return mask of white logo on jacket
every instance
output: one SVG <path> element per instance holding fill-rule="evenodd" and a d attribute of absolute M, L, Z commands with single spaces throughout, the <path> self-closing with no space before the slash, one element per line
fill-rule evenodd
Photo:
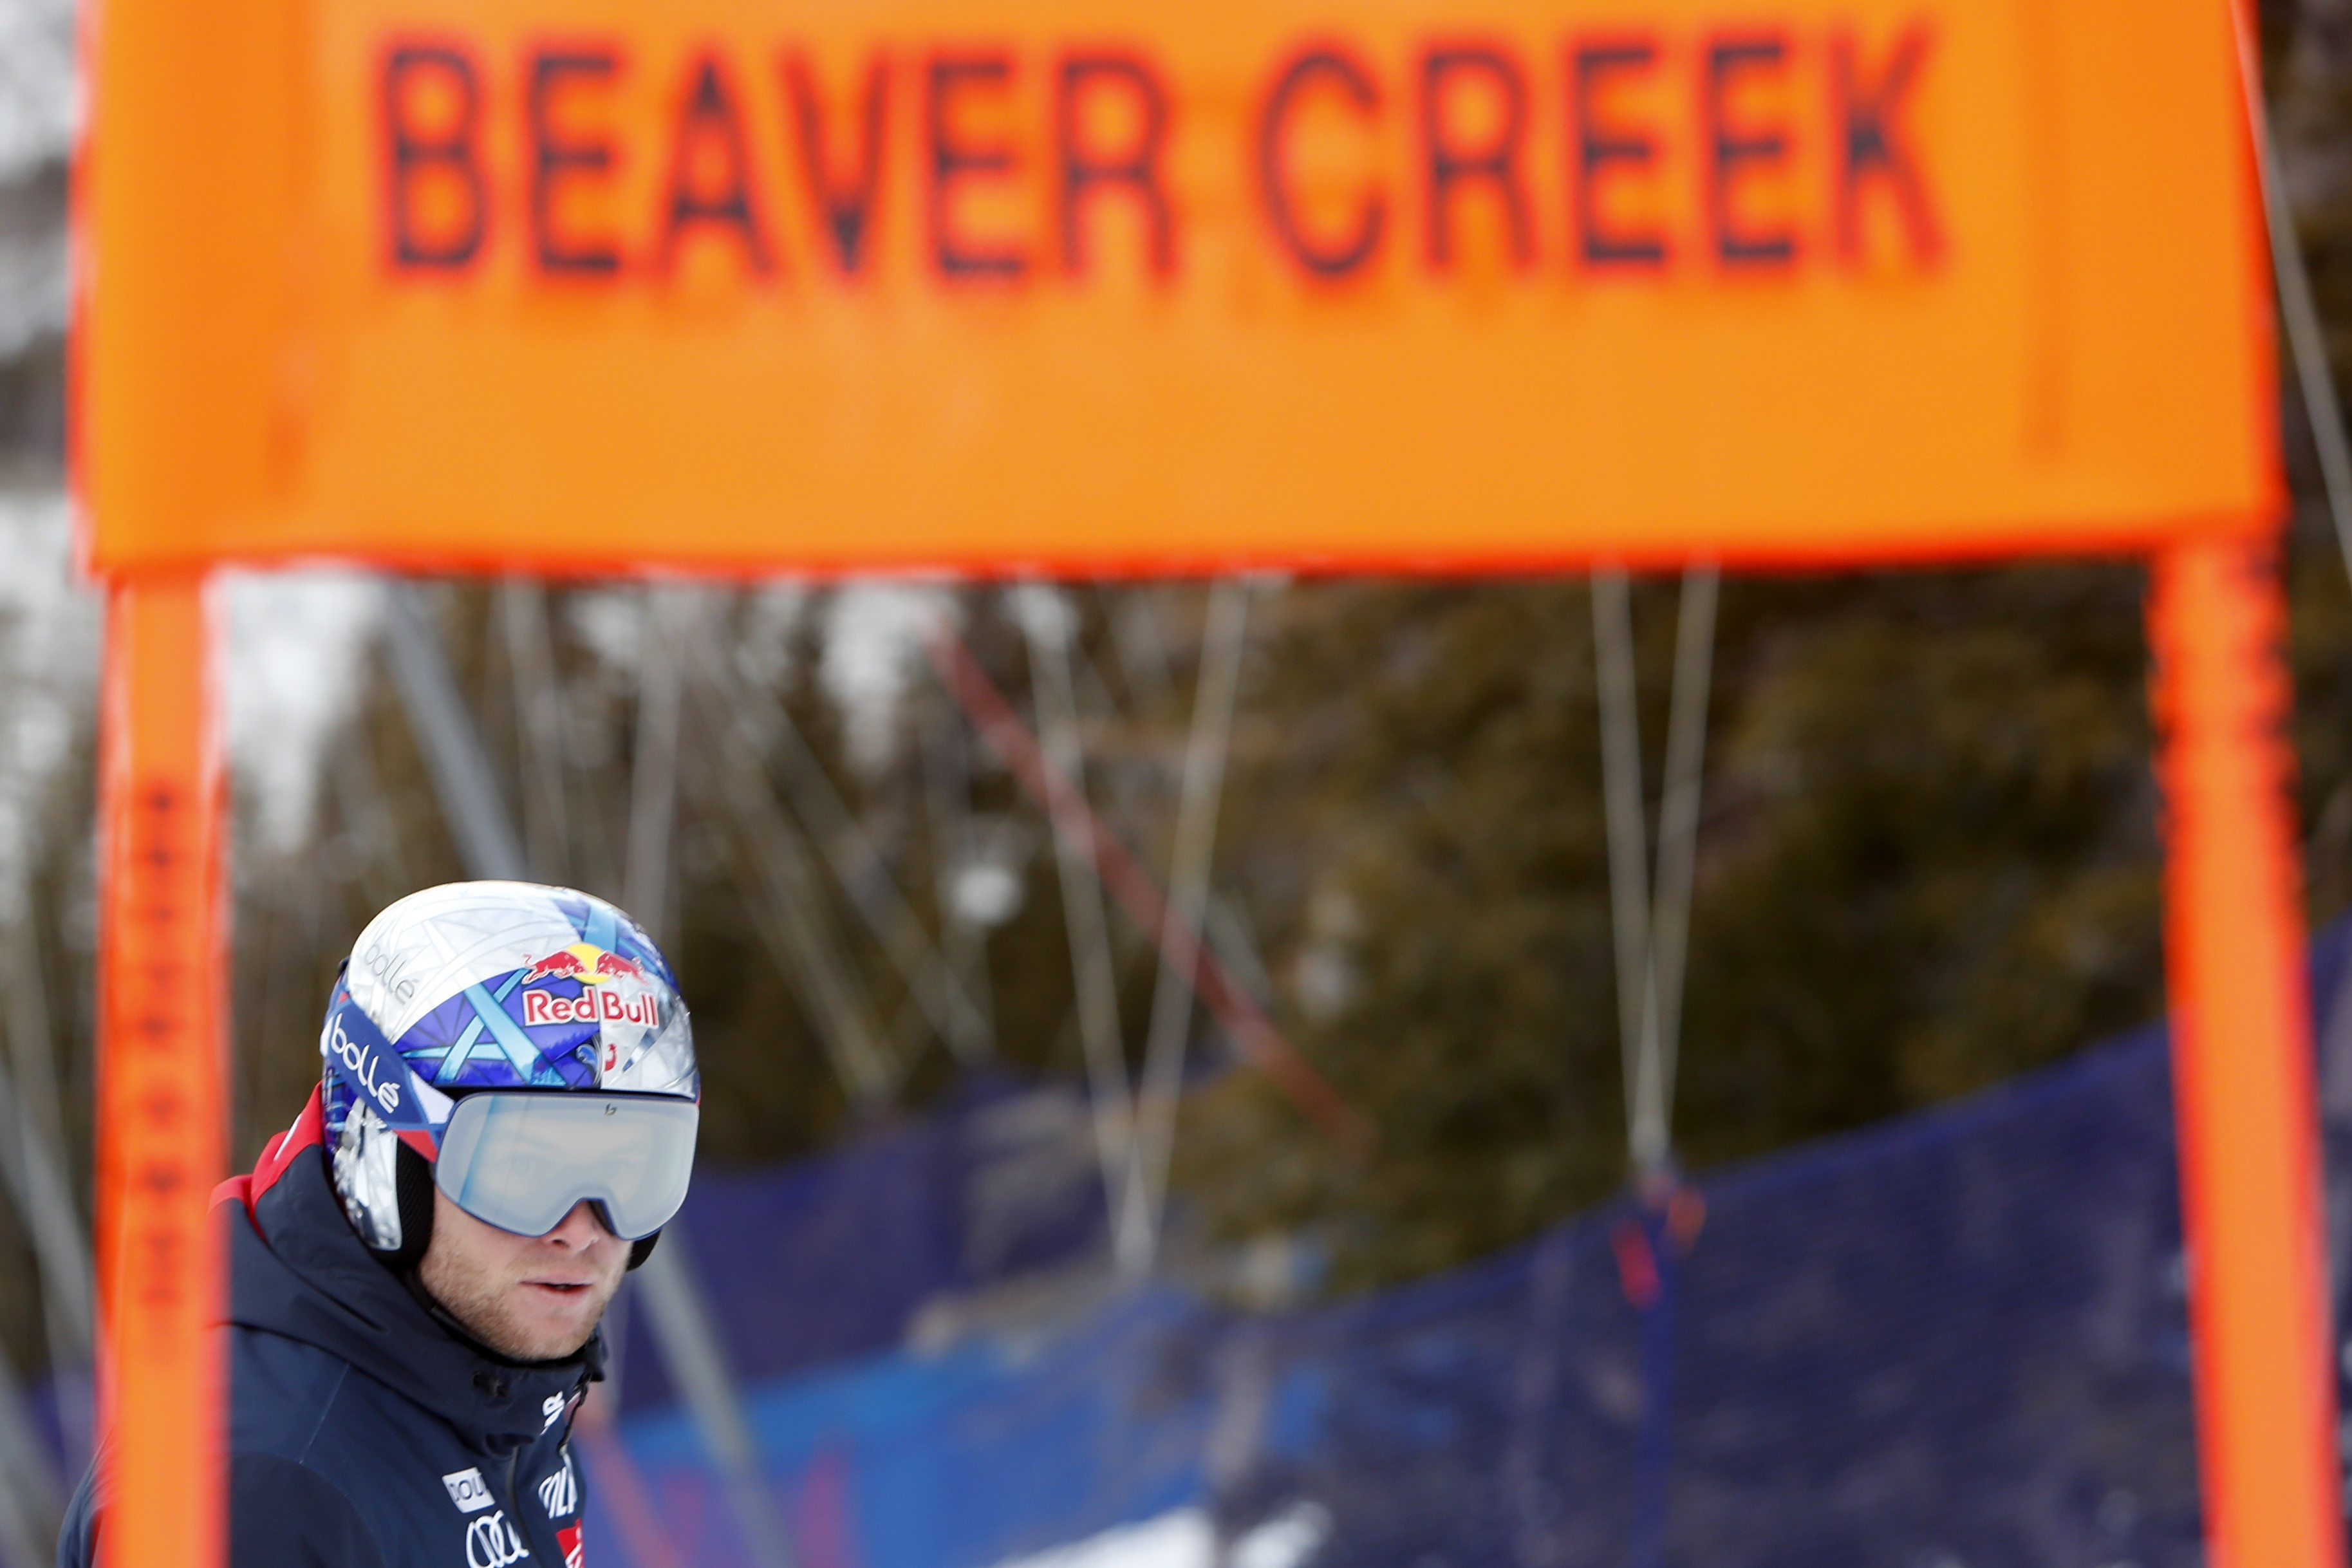
<path fill-rule="evenodd" d="M 537 1483 L 537 1494 L 551 1520 L 564 1518 L 575 1512 L 579 1506 L 579 1489 L 568 1446 L 563 1449 L 562 1468 Z"/>
<path fill-rule="evenodd" d="M 461 1512 L 473 1513 L 491 1506 L 494 1500 L 478 1468 L 469 1468 L 462 1470 L 443 1475 L 441 1479 L 453 1502 Z"/>
<path fill-rule="evenodd" d="M 467 1547 L 468 1568 L 509 1568 L 513 1564 L 529 1559 L 530 1552 L 502 1510 L 472 1521 L 467 1530 Z"/>

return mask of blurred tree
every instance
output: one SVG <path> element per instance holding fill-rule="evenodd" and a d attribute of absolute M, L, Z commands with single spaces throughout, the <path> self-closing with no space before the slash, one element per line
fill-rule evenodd
<path fill-rule="evenodd" d="M 1685 1157 L 1701 1166 L 1843 1129 L 1979 1087 L 2150 1016 L 2160 1005 L 2157 865 L 2137 567 L 2079 564 L 2000 572 L 1731 581 L 1724 598 L 1676 1131 Z M 1190 1126 L 1185 1183 L 1223 1235 L 1310 1226 L 1332 1248 L 1337 1284 L 1389 1281 L 1475 1257 L 1600 1199 L 1624 1179 L 1624 1133 L 1588 595 L 1580 584 L 1431 588 L 1360 584 L 1299 594 L 1267 656 L 1226 852 L 1288 977 L 1302 1044 L 1378 1129 L 1379 1150 L 1360 1164 L 1315 1142 L 1252 1079 L 1235 1077 L 1204 1095 Z M 1672 587 L 1650 583 L 1636 593 L 1650 779 L 1654 792 L 1675 626 Z"/>
<path fill-rule="evenodd" d="M 679 778 L 665 943 L 692 997 L 706 1085 L 703 1153 L 724 1162 L 770 1161 L 822 1148 L 900 1107 L 923 1104 L 958 1080 L 958 1062 L 912 1004 L 905 980 L 867 930 L 833 862 L 872 851 L 934 942 L 945 924 L 915 729 L 969 730 L 935 684 L 915 683 L 892 710 L 881 756 L 861 766 L 824 672 L 836 596 L 793 589 L 712 592 L 698 603 L 687 635 L 712 651 L 731 687 L 733 740 L 717 731 L 709 675 L 688 658 L 677 759 Z M 337 965 L 373 911 L 406 891 L 465 875 L 400 702 L 382 671 L 371 668 L 324 762 L 320 816 L 307 839 L 278 849 L 257 831 L 239 837 L 236 1005 L 239 1088 L 235 1157 L 247 1160 L 299 1106 L 317 1075 L 316 1025 Z M 498 587 L 453 584 L 430 590 L 441 637 L 538 873 L 618 900 L 636 763 L 638 679 L 646 593 L 634 585 L 559 590 L 546 594 L 547 689 L 516 678 L 516 648 L 499 631 Z M 1080 1068 L 1058 893 L 1042 821 L 984 748 L 965 738 L 971 774 L 955 790 L 1016 889 L 985 940 L 982 989 L 995 1016 L 993 1059 L 1015 1069 L 1068 1076 Z M 766 860 L 796 854 L 817 870 L 813 920 L 837 934 L 846 984 L 880 1044 L 896 1092 L 884 1106 L 855 1104 L 793 973 Z M 986 597 L 973 597 L 966 638 L 1007 690 L 1026 689 L 1020 644 Z M 803 816 L 810 784 L 787 759 L 795 746 L 815 763 L 814 793 L 836 795 L 857 823 L 863 845 L 833 844 L 822 816 Z M 1139 1037 L 1150 974 L 1139 935 L 1118 933 L 1129 1034 Z M 526 733 L 537 706 L 551 710 L 561 799 L 530 779 Z M 731 806 L 730 771 L 747 766 L 773 809 L 751 822 Z M 1139 747 L 1145 770 L 1158 766 L 1165 738 L 1151 731 Z M 1116 754 L 1121 745 L 1099 724 L 1089 750 Z M 1106 635 L 1096 612 L 1084 618 L 1082 645 Z"/>

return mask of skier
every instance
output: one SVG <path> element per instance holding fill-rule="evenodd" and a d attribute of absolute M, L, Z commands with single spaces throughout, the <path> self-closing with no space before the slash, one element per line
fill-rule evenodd
<path fill-rule="evenodd" d="M 636 924 L 606 902 L 573 890 L 475 881 L 435 888 L 395 901 L 363 930 L 336 983 L 321 1033 L 322 1079 L 291 1129 L 270 1141 L 251 1173 L 223 1184 L 215 1205 L 230 1235 L 229 1568 L 507 1568 L 527 1562 L 582 1568 L 582 1483 L 567 1440 L 574 1415 L 604 1361 L 598 1324 L 625 1270 L 643 1262 L 686 1195 L 698 1115 L 698 1086 L 688 1016 L 667 963 Z M 104 1526 L 105 1453 L 78 1489 L 58 1548 L 59 1568 L 88 1568 Z"/>

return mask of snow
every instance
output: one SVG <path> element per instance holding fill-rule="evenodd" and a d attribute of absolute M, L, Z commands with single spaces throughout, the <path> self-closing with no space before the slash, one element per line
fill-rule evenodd
<path fill-rule="evenodd" d="M 849 759 L 869 775 L 887 766 L 892 754 L 898 705 L 908 690 L 923 646 L 953 615 L 953 600 L 942 587 L 875 582 L 848 584 L 833 598 L 820 675 L 823 686 L 843 714 Z"/>
<path fill-rule="evenodd" d="M 0 555 L 10 566 L 0 577 L 0 680 L 10 699 L 0 706 L 0 919 L 13 920 L 19 914 L 39 832 L 42 804 L 60 768 L 72 759 L 95 701 L 100 617 L 98 598 L 78 578 L 72 564 L 73 533 L 70 505 L 61 491 L 0 492 Z"/>
<path fill-rule="evenodd" d="M 71 0 L 0 0 L 0 184 L 20 179 L 42 165 L 62 160 L 69 151 L 79 126 L 83 104 L 75 61 L 75 16 Z"/>
<path fill-rule="evenodd" d="M 224 574 L 215 605 L 226 629 L 226 730 L 234 791 L 250 805 L 250 821 L 260 842 L 281 854 L 298 850 L 310 835 L 326 750 L 354 709 L 369 652 L 380 627 L 384 598 L 383 584 L 372 576 L 345 570 L 307 568 L 275 572 L 236 571 Z"/>
<path fill-rule="evenodd" d="M 14 359 L 40 340 L 64 333 L 68 312 L 69 270 L 66 231 L 62 224 L 40 223 L 21 227 L 0 223 L 0 359 Z"/>
<path fill-rule="evenodd" d="M 1214 1526 L 1205 1510 L 1186 1507 L 1133 1524 L 1117 1527 L 1078 1542 L 1001 1564 L 998 1568 L 1217 1568 Z M 1229 1568 L 1304 1568 L 1330 1533 L 1329 1512 L 1312 1501 L 1298 1501 L 1260 1523 L 1232 1542 Z"/>

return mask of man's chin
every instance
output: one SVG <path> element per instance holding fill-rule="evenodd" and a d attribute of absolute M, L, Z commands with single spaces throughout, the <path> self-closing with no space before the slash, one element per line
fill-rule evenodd
<path fill-rule="evenodd" d="M 602 1314 L 601 1302 L 593 1311 L 569 1302 L 540 1304 L 517 1303 L 490 1324 L 468 1325 L 486 1346 L 504 1355 L 525 1361 L 560 1360 L 576 1354 L 593 1335 Z"/>
<path fill-rule="evenodd" d="M 618 1284 L 617 1279 L 569 1288 L 510 1279 L 496 1285 L 455 1271 L 455 1278 L 434 1279 L 428 1254 L 424 1283 L 437 1302 L 480 1344 L 500 1355 L 521 1361 L 554 1361 L 575 1355 L 592 1337 Z"/>
<path fill-rule="evenodd" d="M 502 1354 L 522 1361 L 551 1361 L 565 1359 L 577 1353 L 593 1334 L 594 1323 L 584 1325 L 509 1324 L 496 1339 L 486 1338 L 484 1342 Z"/>

